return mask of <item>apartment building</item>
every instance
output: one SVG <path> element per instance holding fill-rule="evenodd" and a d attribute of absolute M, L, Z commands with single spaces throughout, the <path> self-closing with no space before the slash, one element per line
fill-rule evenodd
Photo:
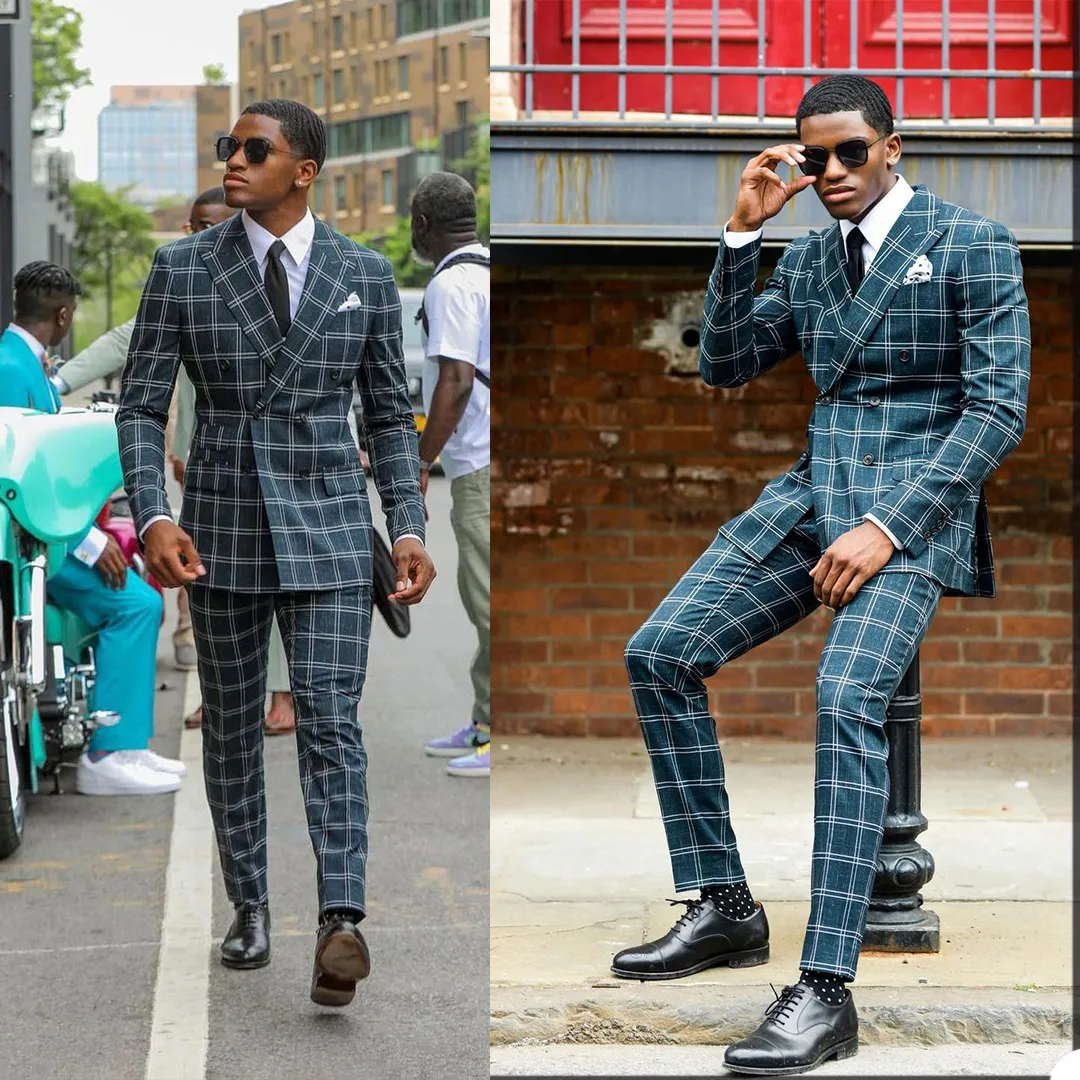
<path fill-rule="evenodd" d="M 464 156 L 476 118 L 489 114 L 489 0 L 399 0 L 395 3 L 366 0 L 293 0 L 240 16 L 239 106 L 271 96 L 290 98 L 309 104 L 326 122 L 329 134 L 329 157 L 313 193 L 312 206 L 316 214 L 347 234 L 382 230 L 407 211 L 410 197 L 419 178 Z"/>

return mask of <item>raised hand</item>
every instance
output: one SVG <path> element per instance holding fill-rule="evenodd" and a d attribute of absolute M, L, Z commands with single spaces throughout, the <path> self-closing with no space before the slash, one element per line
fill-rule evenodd
<path fill-rule="evenodd" d="M 778 164 L 785 163 L 793 167 L 805 160 L 801 152 L 805 148 L 800 144 L 783 144 L 766 149 L 748 163 L 742 174 L 734 212 L 727 226 L 733 231 L 756 231 L 767 220 L 775 216 L 794 195 L 813 184 L 815 176 L 801 176 L 787 183 L 774 171 Z"/>

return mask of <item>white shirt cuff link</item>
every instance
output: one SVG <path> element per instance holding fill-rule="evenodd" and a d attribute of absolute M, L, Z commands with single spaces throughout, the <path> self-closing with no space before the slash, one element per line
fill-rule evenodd
<path fill-rule="evenodd" d="M 73 549 L 72 553 L 80 562 L 89 567 L 94 566 L 106 548 L 108 540 L 108 535 L 94 525 L 85 538 Z"/>
<path fill-rule="evenodd" d="M 888 538 L 892 543 L 895 549 L 900 550 L 903 546 L 890 530 L 881 522 L 871 514 L 865 514 L 863 520 L 870 521 L 883 531 Z"/>

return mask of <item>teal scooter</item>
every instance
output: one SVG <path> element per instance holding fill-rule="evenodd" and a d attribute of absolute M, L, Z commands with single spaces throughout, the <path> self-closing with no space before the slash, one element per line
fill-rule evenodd
<path fill-rule="evenodd" d="M 24 830 L 27 792 L 36 793 L 44 778 L 51 778 L 58 793 L 60 765 L 78 759 L 97 725 L 117 723 L 117 714 L 93 710 L 95 633 L 82 620 L 47 603 L 46 586 L 50 572 L 57 572 L 71 542 L 80 539 L 122 483 L 113 405 L 96 404 L 51 415 L 15 408 L 0 408 L 0 761 L 0 860 L 9 856 L 20 846 Z"/>

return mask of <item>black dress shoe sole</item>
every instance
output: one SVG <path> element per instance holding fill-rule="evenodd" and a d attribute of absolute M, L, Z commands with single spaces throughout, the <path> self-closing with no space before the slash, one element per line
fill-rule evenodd
<path fill-rule="evenodd" d="M 270 963 L 270 955 L 268 951 L 264 956 L 249 960 L 239 960 L 228 958 L 224 955 L 221 955 L 221 965 L 238 970 L 250 970 L 260 968 L 266 966 Z"/>
<path fill-rule="evenodd" d="M 858 1035 L 826 1050 L 812 1063 L 799 1066 L 765 1067 L 758 1067 L 730 1064 L 725 1060 L 723 1064 L 725 1069 L 739 1074 L 767 1076 L 780 1075 L 795 1075 L 812 1071 L 833 1058 L 838 1061 L 853 1057 L 857 1054 L 859 1046 Z"/>
<path fill-rule="evenodd" d="M 653 981 L 670 980 L 685 977 L 716 966 L 728 966 L 732 968 L 747 968 L 762 965 L 768 962 L 770 957 L 769 944 L 756 949 L 723 954 L 703 961 L 690 967 L 676 971 L 652 972 L 639 972 L 611 965 L 610 971 L 620 977 L 645 981 Z"/>
<path fill-rule="evenodd" d="M 370 972 L 370 956 L 365 943 L 350 934 L 340 933 L 331 936 L 317 952 L 311 990 L 311 1001 L 321 1005 L 339 1007 L 347 1005 L 354 999 L 356 982 L 366 978 Z"/>

